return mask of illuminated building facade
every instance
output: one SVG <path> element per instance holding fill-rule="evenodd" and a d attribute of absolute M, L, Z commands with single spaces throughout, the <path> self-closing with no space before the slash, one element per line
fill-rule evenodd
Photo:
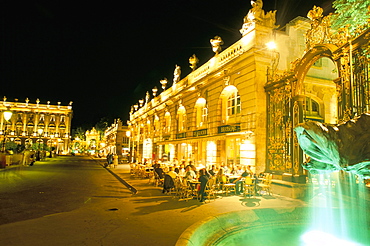
<path fill-rule="evenodd" d="M 5 96 L 3 100 L 0 104 L 1 119 L 0 120 L 0 133 L 3 141 L 12 141 L 18 144 L 30 147 L 34 144 L 37 143 L 43 146 L 53 147 L 56 153 L 60 154 L 69 152 L 69 148 L 71 127 L 71 122 L 73 114 L 72 107 L 72 102 L 70 102 L 68 106 L 62 106 L 60 102 L 56 105 L 51 105 L 49 101 L 45 104 L 41 104 L 38 98 L 35 103 L 30 103 L 27 98 L 24 103 L 17 100 L 13 102 L 7 101 Z M 4 116 L 4 112 L 11 112 L 11 118 L 7 121 Z"/>
<path fill-rule="evenodd" d="M 94 154 L 98 152 L 100 148 L 103 141 L 100 136 L 101 134 L 97 131 L 95 127 L 94 126 L 91 130 L 87 130 L 85 133 L 85 139 L 86 137 L 85 145 L 86 149 L 90 154 Z"/>
<path fill-rule="evenodd" d="M 105 142 L 104 155 L 106 155 L 110 153 L 117 154 L 119 158 L 119 161 L 123 160 L 127 160 L 129 152 L 129 139 L 127 136 L 128 127 L 122 124 L 122 121 L 119 119 L 115 119 L 113 124 L 105 130 L 104 135 Z"/>
<path fill-rule="evenodd" d="M 176 65 L 172 84 L 166 78 L 161 81 L 163 91 L 157 96 L 158 89 L 154 87 L 152 98 L 148 92 L 145 98 L 131 108 L 129 124 L 131 135 L 131 147 L 134 158 L 139 161 L 146 159 L 167 161 L 178 160 L 192 161 L 196 164 L 209 165 L 235 164 L 250 165 L 257 172 L 272 172 L 277 177 L 285 173 L 299 177 L 304 177 L 305 172 L 301 167 L 304 157 L 296 141 L 293 131 L 294 126 L 307 120 L 314 120 L 331 123 L 336 123 L 341 120 L 355 115 L 354 107 L 360 107 L 357 112 L 367 112 L 370 100 L 368 72 L 369 66 L 368 49 L 364 49 L 368 43 L 368 25 L 351 37 L 340 37 L 341 31 L 329 31 L 328 21 L 322 15 L 322 9 L 317 7 L 310 11 L 307 18 L 299 17 L 291 21 L 283 28 L 277 30 L 275 24 L 275 11 L 266 12 L 257 4 L 263 1 L 257 1 L 245 18 L 241 30 L 241 39 L 221 52 L 222 39 L 218 36 L 210 40 L 215 56 L 197 69 L 197 59 L 195 55 L 188 60 L 194 71 L 180 80 L 181 70 Z M 356 64 L 365 68 L 364 74 L 359 69 L 357 83 L 352 75 Z M 351 96 L 352 92 L 357 95 L 357 99 Z M 358 54 L 355 62 L 353 54 Z M 356 93 L 354 83 L 358 88 Z"/>

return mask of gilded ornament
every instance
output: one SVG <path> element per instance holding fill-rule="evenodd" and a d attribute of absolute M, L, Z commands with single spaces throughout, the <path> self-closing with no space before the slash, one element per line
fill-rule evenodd
<path fill-rule="evenodd" d="M 276 10 L 265 13 L 265 11 L 261 8 L 263 8 L 263 4 L 262 0 L 252 0 L 251 3 L 252 7 L 244 18 L 244 20 L 241 30 L 240 28 L 240 33 L 244 36 L 254 29 L 256 25 L 260 25 L 275 29 L 279 26 L 275 25 L 276 21 Z"/>
<path fill-rule="evenodd" d="M 222 37 L 216 36 L 214 38 L 210 40 L 210 41 L 212 48 L 213 51 L 216 55 L 219 54 L 220 51 L 221 53 L 222 47 L 220 46 L 224 44 L 222 39 L 220 38 Z"/>

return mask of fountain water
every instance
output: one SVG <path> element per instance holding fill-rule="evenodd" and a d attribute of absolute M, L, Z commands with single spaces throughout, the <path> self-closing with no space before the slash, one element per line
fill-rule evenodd
<path fill-rule="evenodd" d="M 364 180 L 369 179 L 370 175 L 369 164 L 370 166 L 370 115 L 364 114 L 359 117 L 342 124 L 336 125 L 332 125 L 316 122 L 307 122 L 302 124 L 295 128 L 300 146 L 309 157 L 304 167 L 310 171 L 311 199 L 311 209 L 310 213 L 312 217 L 309 230 L 302 237 L 305 246 L 316 245 L 369 245 L 370 239 L 368 228 L 367 199 L 367 193 Z"/>
<path fill-rule="evenodd" d="M 370 220 L 367 203 L 370 199 L 364 181 L 370 178 L 370 115 L 364 115 L 341 125 L 331 125 L 315 122 L 307 122 L 295 128 L 300 146 L 306 154 L 310 157 L 304 166 L 309 172 L 309 207 L 255 209 L 222 214 L 197 223 L 187 229 L 178 240 L 176 246 L 198 246 L 202 245 L 223 246 L 235 245 L 304 246 L 363 246 L 370 245 Z"/>

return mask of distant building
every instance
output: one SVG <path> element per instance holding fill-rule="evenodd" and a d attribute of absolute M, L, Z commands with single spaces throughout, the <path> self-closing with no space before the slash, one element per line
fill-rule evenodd
<path fill-rule="evenodd" d="M 120 119 L 116 119 L 113 124 L 106 129 L 104 133 L 105 143 L 104 154 L 106 155 L 110 153 L 117 154 L 119 158 L 119 161 L 123 161 L 122 160 L 126 161 L 128 159 L 129 149 L 129 139 L 127 136 L 128 127 L 123 125 L 121 120 Z"/>
<path fill-rule="evenodd" d="M 49 101 L 45 104 L 41 104 L 38 98 L 35 103 L 30 103 L 28 98 L 23 102 L 19 102 L 17 99 L 13 102 L 8 101 L 5 96 L 3 100 L 0 104 L 0 112 L 1 116 L 0 123 L 0 136 L 3 141 L 12 141 L 18 144 L 30 147 L 36 143 L 53 148 L 57 154 L 61 154 L 68 153 L 71 136 L 71 122 L 73 114 L 71 101 L 67 106 L 62 106 L 60 102 L 56 105 L 51 105 Z M 6 120 L 5 116 L 7 112 L 11 112 L 11 116 L 9 120 Z"/>
<path fill-rule="evenodd" d="M 84 144 L 87 151 L 91 154 L 95 154 L 99 151 L 102 141 L 100 134 L 96 129 L 94 126 L 91 130 L 87 130 L 85 134 L 85 138 L 86 138 L 85 144 Z"/>

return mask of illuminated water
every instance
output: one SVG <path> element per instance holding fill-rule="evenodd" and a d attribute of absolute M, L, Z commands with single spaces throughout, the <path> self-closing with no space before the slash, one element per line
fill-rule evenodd
<path fill-rule="evenodd" d="M 233 212 L 219 215 L 206 221 L 202 221 L 186 230 L 176 246 L 203 246 L 207 245 L 218 246 L 250 245 L 259 246 L 370 246 L 370 221 L 368 208 L 369 194 L 362 180 L 357 180 L 355 175 L 342 172 L 334 172 L 330 174 L 321 174 L 311 175 L 307 197 L 308 207 L 278 208 L 265 208 Z"/>
<path fill-rule="evenodd" d="M 366 197 L 367 195 L 366 187 L 362 180 L 357 179 L 356 175 L 344 172 L 331 172 L 333 173 L 311 175 L 310 206 L 311 221 L 308 230 L 302 236 L 303 246 L 318 245 L 349 245 L 370 245 L 369 227 L 368 223 L 369 217 Z"/>

